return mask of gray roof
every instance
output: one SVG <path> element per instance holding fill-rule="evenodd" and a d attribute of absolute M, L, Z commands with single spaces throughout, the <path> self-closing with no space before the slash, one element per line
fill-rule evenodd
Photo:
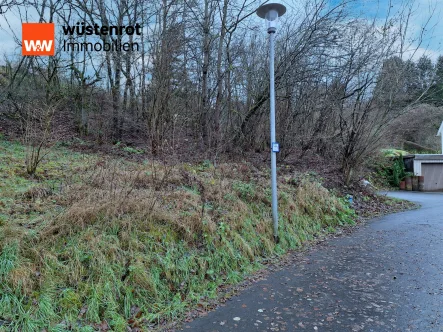
<path fill-rule="evenodd" d="M 416 154 L 415 157 L 416 160 L 443 160 L 443 154 Z"/>

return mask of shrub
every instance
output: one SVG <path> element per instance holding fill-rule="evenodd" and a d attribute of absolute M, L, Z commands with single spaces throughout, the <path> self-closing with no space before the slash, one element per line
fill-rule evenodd
<path fill-rule="evenodd" d="M 408 174 L 406 172 L 402 156 L 399 156 L 391 158 L 390 157 L 386 158 L 384 162 L 378 165 L 377 166 L 378 170 L 378 174 L 390 185 L 394 187 L 398 187 L 401 181 L 403 181 Z"/>

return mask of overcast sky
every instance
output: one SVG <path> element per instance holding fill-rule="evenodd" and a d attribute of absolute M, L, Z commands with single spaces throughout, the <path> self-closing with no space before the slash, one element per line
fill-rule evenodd
<path fill-rule="evenodd" d="M 443 30 L 443 0 L 414 0 L 414 14 L 410 25 L 411 29 L 410 37 L 413 38 L 417 36 L 432 13 L 432 19 L 428 24 L 426 33 L 427 37 L 420 46 L 413 58 L 416 59 L 425 54 L 435 61 L 439 54 L 443 54 L 442 50 Z M 3 55 L 9 56 L 22 53 L 14 40 L 14 34 L 17 39 L 21 39 L 21 23 L 19 16 L 18 8 L 13 8 L 5 14 L 0 14 L 0 63 L 3 62 Z M 375 17 L 381 21 L 385 18 L 390 5 L 388 0 L 357 0 L 350 6 L 350 10 L 353 16 L 371 19 Z M 304 0 L 281 0 L 288 8 L 288 16 L 298 8 Z M 399 9 L 402 4 L 411 0 L 391 0 L 391 11 L 394 12 Z M 28 12 L 28 22 L 35 22 L 35 14 Z M 330 0 L 331 6 L 338 3 L 340 0 Z M 413 45 L 414 50 L 419 45 Z"/>
<path fill-rule="evenodd" d="M 408 4 L 412 4 L 413 14 L 410 24 L 410 31 L 409 38 L 416 40 L 423 28 L 426 27 L 425 33 L 426 37 L 421 44 L 415 43 L 411 47 L 411 51 L 418 49 L 413 56 L 415 60 L 424 54 L 428 56 L 435 61 L 439 55 L 443 54 L 442 50 L 443 28 L 443 0 L 357 0 L 352 5 L 351 11 L 356 16 L 371 19 L 375 17 L 382 21 L 385 19 L 389 9 L 391 12 L 391 16 L 398 12 L 403 5 Z M 331 4 L 338 3 L 341 1 L 335 0 L 331 0 Z"/>

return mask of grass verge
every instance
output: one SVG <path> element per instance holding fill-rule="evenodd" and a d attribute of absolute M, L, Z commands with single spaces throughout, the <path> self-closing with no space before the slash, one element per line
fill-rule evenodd
<path fill-rule="evenodd" d="M 82 331 L 104 330 L 125 331 L 129 328 L 147 330 L 165 321 L 177 319 L 192 306 L 217 295 L 219 285 L 237 283 L 246 274 L 258 269 L 262 260 L 298 247 L 316 234 L 333 231 L 335 227 L 352 224 L 355 215 L 344 200 L 335 196 L 312 178 L 298 175 L 279 183 L 280 244 L 273 243 L 270 203 L 269 176 L 265 171 L 256 170 L 248 164 L 223 164 L 216 168 L 207 162 L 197 165 L 184 164 L 173 166 L 162 165 L 154 162 L 134 163 L 72 153 L 68 150 L 56 149 L 48 155 L 34 178 L 28 178 L 23 169 L 24 149 L 20 144 L 0 140 L 1 173 L 0 206 L 0 331 L 65 331 L 69 330 Z"/>

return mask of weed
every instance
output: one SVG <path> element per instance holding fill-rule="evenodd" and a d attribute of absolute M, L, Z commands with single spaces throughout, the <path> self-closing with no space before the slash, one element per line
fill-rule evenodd
<path fill-rule="evenodd" d="M 14 241 L 13 243 L 9 244 L 5 244 L 2 248 L 2 252 L 0 256 L 0 282 L 3 283 L 7 280 L 9 273 L 17 266 L 18 256 L 18 242 Z"/>
<path fill-rule="evenodd" d="M 255 194 L 255 185 L 252 183 L 247 183 L 240 181 L 234 181 L 232 186 L 233 188 L 243 200 L 250 200 L 254 198 Z"/>
<path fill-rule="evenodd" d="M 141 149 L 137 149 L 129 146 L 127 146 L 123 148 L 123 151 L 133 154 L 143 154 L 144 152 L 145 151 Z"/>
<path fill-rule="evenodd" d="M 198 165 L 197 169 L 200 171 L 204 171 L 208 169 L 214 168 L 213 164 L 209 160 L 205 160 L 200 164 Z"/>

